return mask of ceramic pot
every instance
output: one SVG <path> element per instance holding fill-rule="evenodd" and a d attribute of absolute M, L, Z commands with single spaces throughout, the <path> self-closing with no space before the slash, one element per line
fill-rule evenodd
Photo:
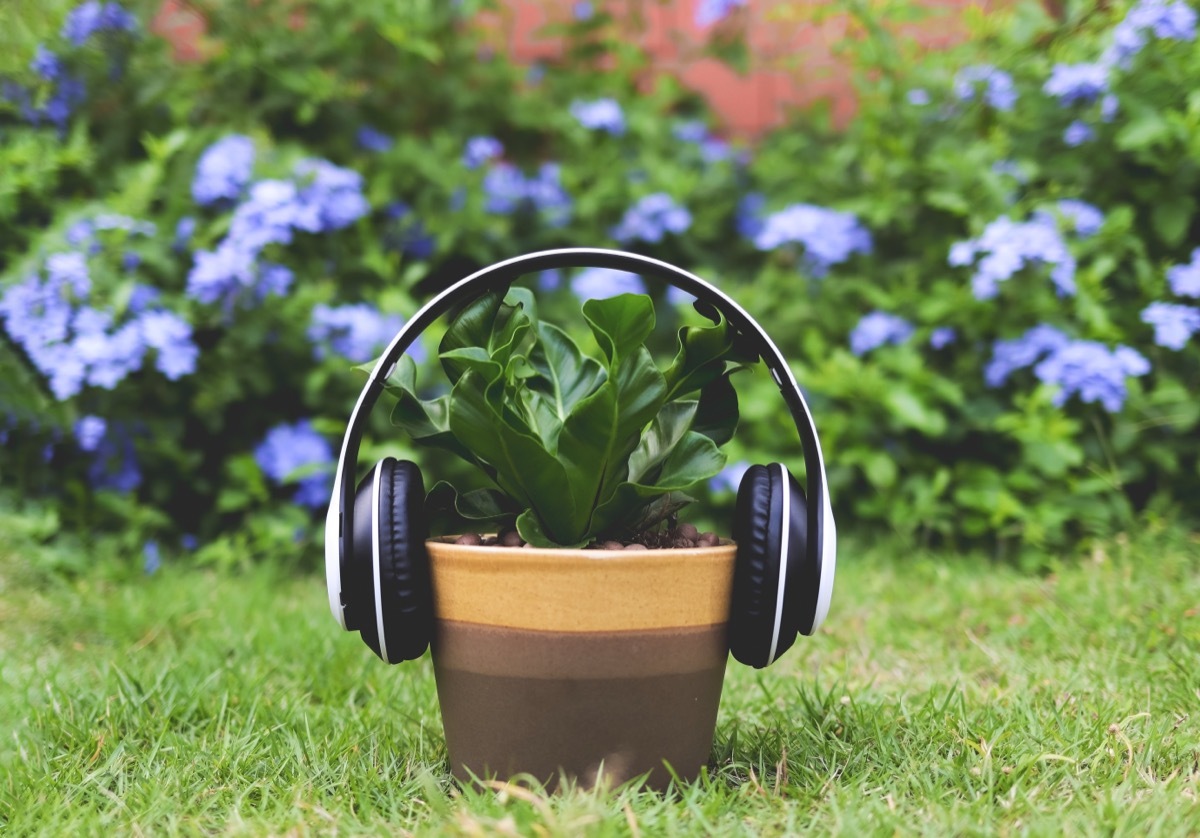
<path fill-rule="evenodd" d="M 601 778 L 616 784 L 649 771 L 648 785 L 661 788 L 672 778 L 666 764 L 683 780 L 696 778 L 710 755 L 727 654 L 727 626 L 736 547 L 730 542 L 711 548 L 628 551 L 576 550 L 461 546 L 439 538 L 428 542 L 436 615 L 432 658 L 453 775 L 509 778 L 523 772 L 553 786 L 563 776 L 591 786 Z"/>

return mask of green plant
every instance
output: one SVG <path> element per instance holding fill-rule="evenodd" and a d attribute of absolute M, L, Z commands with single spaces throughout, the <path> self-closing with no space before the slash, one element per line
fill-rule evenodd
<path fill-rule="evenodd" d="M 660 371 L 645 344 L 655 325 L 654 305 L 649 295 L 627 294 L 584 302 L 582 310 L 599 352 L 587 354 L 567 331 L 539 319 L 531 291 L 515 287 L 506 293 L 492 292 L 467 306 L 454 320 L 441 341 L 438 358 L 452 386 L 448 394 L 424 401 L 418 395 L 415 364 L 405 355 L 387 384 L 398 400 L 391 418 L 419 445 L 446 448 L 478 468 L 496 487 L 461 492 L 441 481 L 430 492 L 431 510 L 515 527 L 523 539 L 537 546 L 582 546 L 594 540 L 635 535 L 662 522 L 692 499 L 683 491 L 718 474 L 726 460 L 717 447 L 731 438 L 738 419 L 737 398 L 728 378 L 738 367 L 731 327 L 715 311 L 708 326 L 683 326 L 678 333 L 678 351 L 668 367 Z"/>

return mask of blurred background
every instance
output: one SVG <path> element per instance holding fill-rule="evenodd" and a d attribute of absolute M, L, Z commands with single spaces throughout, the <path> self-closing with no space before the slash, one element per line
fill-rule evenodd
<path fill-rule="evenodd" d="M 335 451 L 368 363 L 421 302 L 482 264 L 556 246 L 622 247 L 676 263 L 718 284 L 762 322 L 790 360 L 821 430 L 839 529 L 853 540 L 883 533 L 915 546 L 979 551 L 1037 568 L 1146 521 L 1195 523 L 1200 485 L 1200 255 L 1196 200 L 1200 169 L 1200 62 L 1188 3 L 861 0 L 652 2 L 225 0 L 19 1 L 0 5 L 0 498 L 9 536 L 30 559 L 82 569 L 88 551 L 37 551 L 66 535 L 108 539 L 151 573 L 165 560 L 229 567 L 270 557 L 316 567 Z M 803 472 L 795 431 L 770 380 L 739 373 L 742 421 L 724 475 L 696 491 L 702 522 L 726 533 L 738 477 L 747 463 L 780 460 Z M 579 298 L 644 289 L 659 303 L 655 346 L 668 353 L 688 301 L 638 277 L 594 270 L 530 277 L 544 312 L 579 320 Z M 420 461 L 426 473 L 451 478 L 463 467 L 411 449 L 377 408 L 363 462 L 391 453 Z M 436 328 L 413 350 L 422 382 L 436 391 Z"/>

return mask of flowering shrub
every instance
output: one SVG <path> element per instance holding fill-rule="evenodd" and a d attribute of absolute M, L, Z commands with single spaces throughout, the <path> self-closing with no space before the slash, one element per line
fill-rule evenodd
<path fill-rule="evenodd" d="M 874 34 L 844 45 L 862 97 L 858 117 L 840 132 L 811 112 L 750 147 L 719 135 L 696 100 L 673 84 L 644 85 L 645 63 L 602 4 L 574 3 L 559 27 L 568 44 L 562 60 L 526 71 L 491 52 L 467 19 L 485 2 L 375 5 L 317 0 L 294 16 L 285 4 L 190 3 L 208 23 L 198 63 L 177 62 L 146 24 L 156 3 L 88 2 L 51 11 L 19 56 L 0 58 L 0 271 L 0 479 L 27 492 L 55 492 L 70 524 L 131 527 L 154 545 L 146 560 L 178 545 L 214 562 L 252 557 L 314 536 L 337 441 L 368 363 L 423 298 L 492 260 L 550 246 L 618 245 L 678 263 L 714 279 L 768 326 L 812 400 L 827 452 L 832 495 L 845 531 L 883 525 L 918 537 L 1047 547 L 1131 525 L 1136 515 L 1173 513 L 1200 489 L 1197 449 L 1200 310 L 1200 158 L 1189 91 L 1200 83 L 1195 10 L 1182 0 L 1080 5 L 1064 22 L 1021 4 L 962 50 L 919 54 L 885 25 L 904 0 L 844 6 L 857 31 Z M 659 326 L 646 345 L 668 352 L 691 298 L 629 273 L 596 269 L 533 276 L 541 317 L 578 309 L 578 299 L 649 293 Z M 772 381 L 747 373 L 739 386 L 744 417 L 725 471 L 694 492 L 726 508 L 746 463 L 779 459 L 802 468 Z M 363 459 L 393 452 L 451 479 L 457 466 L 412 446 L 377 409 Z M 697 26 L 712 27 L 714 55 L 730 48 L 748 3 L 703 1 L 694 8 Z M 423 372 L 438 365 L 420 343 L 408 353 Z"/>

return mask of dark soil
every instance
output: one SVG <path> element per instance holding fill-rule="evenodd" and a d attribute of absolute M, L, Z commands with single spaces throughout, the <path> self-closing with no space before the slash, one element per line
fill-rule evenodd
<path fill-rule="evenodd" d="M 608 540 L 590 543 L 586 549 L 614 550 L 633 550 L 710 547 L 718 546 L 720 538 L 712 532 L 700 533 L 693 524 L 683 523 L 674 526 L 661 529 L 647 530 L 627 540 Z M 511 530 L 495 535 L 483 535 L 476 533 L 467 533 L 457 538 L 455 544 L 521 548 L 533 546 L 524 541 L 516 531 Z"/>

